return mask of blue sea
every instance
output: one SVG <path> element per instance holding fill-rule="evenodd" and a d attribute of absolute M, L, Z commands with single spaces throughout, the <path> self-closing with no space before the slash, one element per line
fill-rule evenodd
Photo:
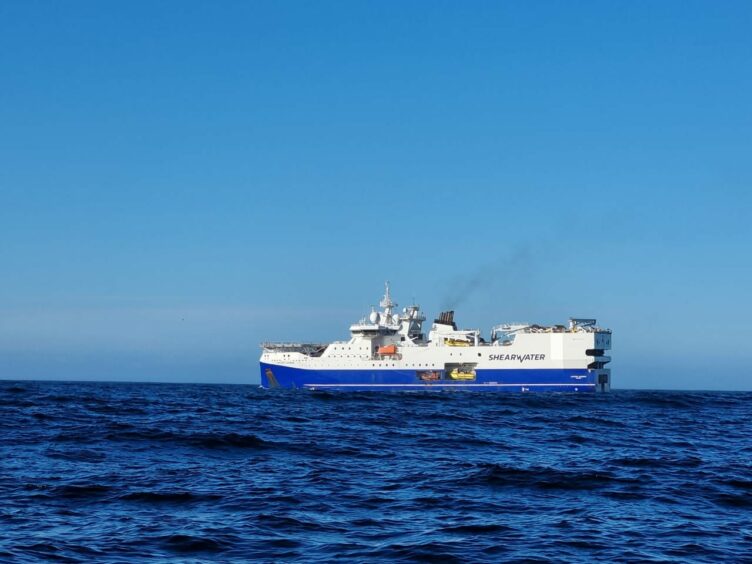
<path fill-rule="evenodd" d="M 201 562 L 258 560 L 268 562 L 585 562 L 600 561 L 687 562 L 752 561 L 752 393 L 615 391 L 608 395 L 432 393 L 323 393 L 299 391 L 263 391 L 252 386 L 0 381 L 0 561 L 19 562 Z"/>

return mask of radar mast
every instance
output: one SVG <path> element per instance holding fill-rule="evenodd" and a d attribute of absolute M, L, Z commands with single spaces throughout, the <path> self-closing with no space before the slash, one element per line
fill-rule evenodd
<path fill-rule="evenodd" d="M 385 294 L 379 305 L 384 309 L 384 316 L 386 317 L 387 323 L 392 323 L 392 309 L 398 305 L 392 301 L 390 294 L 390 286 L 389 281 L 385 281 Z"/>

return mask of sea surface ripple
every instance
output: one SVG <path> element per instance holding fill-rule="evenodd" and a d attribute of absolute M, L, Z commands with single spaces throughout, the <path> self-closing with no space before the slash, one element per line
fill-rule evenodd
<path fill-rule="evenodd" d="M 0 561 L 124 562 L 143 561 L 315 561 L 551 562 L 604 561 L 685 562 L 752 561 L 752 393 L 616 391 L 608 395 L 436 393 L 331 393 L 260 390 L 251 386 L 2 381 L 0 385 Z"/>

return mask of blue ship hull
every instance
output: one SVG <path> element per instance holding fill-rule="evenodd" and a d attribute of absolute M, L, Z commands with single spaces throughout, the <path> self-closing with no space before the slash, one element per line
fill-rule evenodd
<path fill-rule="evenodd" d="M 446 378 L 430 381 L 422 381 L 416 371 L 396 369 L 386 370 L 324 370 L 302 369 L 285 366 L 260 363 L 261 385 L 265 388 L 300 388 L 317 390 L 386 391 L 437 390 L 457 389 L 479 391 L 536 392 L 596 392 L 596 371 L 585 369 L 505 369 L 501 370 L 477 369 L 473 381 L 459 381 Z"/>

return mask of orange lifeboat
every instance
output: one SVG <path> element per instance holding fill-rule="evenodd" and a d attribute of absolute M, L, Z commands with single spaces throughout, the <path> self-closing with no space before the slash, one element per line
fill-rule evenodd
<path fill-rule="evenodd" d="M 421 381 L 436 381 L 441 379 L 441 373 L 438 371 L 420 371 L 416 373 Z"/>
<path fill-rule="evenodd" d="M 396 345 L 391 344 L 393 345 L 388 345 L 379 347 L 378 350 L 378 354 L 383 355 L 393 355 L 397 354 L 397 349 Z"/>

